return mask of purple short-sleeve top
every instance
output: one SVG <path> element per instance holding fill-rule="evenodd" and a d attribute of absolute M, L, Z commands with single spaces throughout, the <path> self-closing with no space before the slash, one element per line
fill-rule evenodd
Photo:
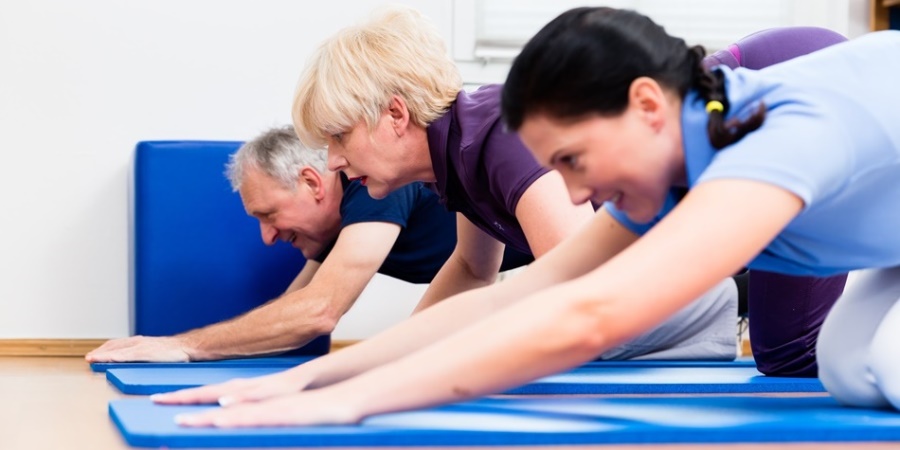
<path fill-rule="evenodd" d="M 515 215 L 515 211 L 520 198 L 533 182 L 549 171 L 540 165 L 516 134 L 506 130 L 500 118 L 500 97 L 502 85 L 489 85 L 472 92 L 461 91 L 447 113 L 430 124 L 427 129 L 428 142 L 436 181 L 431 186 L 439 195 L 442 203 L 451 211 L 459 212 L 475 225 L 499 241 L 520 251 L 531 253 L 526 237 Z"/>

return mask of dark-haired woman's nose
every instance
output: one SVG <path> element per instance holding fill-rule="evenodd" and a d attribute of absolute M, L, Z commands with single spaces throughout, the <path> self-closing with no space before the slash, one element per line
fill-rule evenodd
<path fill-rule="evenodd" d="M 567 183 L 568 190 L 572 203 L 576 205 L 580 205 L 590 200 L 592 194 L 592 190 L 588 188 L 574 185 L 570 183 Z"/>

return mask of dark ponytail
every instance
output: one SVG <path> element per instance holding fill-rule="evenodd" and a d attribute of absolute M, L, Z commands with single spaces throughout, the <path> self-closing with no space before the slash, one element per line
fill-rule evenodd
<path fill-rule="evenodd" d="M 725 95 L 723 74 L 703 69 L 704 50 L 700 46 L 688 48 L 682 39 L 668 35 L 664 29 L 645 16 L 633 11 L 601 7 L 582 7 L 565 12 L 546 25 L 528 42 L 511 67 L 502 94 L 503 119 L 511 130 L 518 130 L 528 115 L 545 114 L 556 119 L 574 119 L 591 114 L 609 117 L 621 114 L 628 105 L 628 92 L 632 82 L 639 77 L 651 77 L 662 86 L 676 91 L 683 99 L 690 89 L 697 89 L 707 105 L 714 101 L 708 124 L 709 139 L 714 147 L 722 148 L 738 140 L 761 125 L 765 115 L 764 105 L 746 121 L 724 120 L 729 105 Z"/>
<path fill-rule="evenodd" d="M 710 70 L 702 63 L 706 52 L 701 46 L 693 46 L 689 50 L 694 70 L 692 86 L 704 102 L 708 116 L 707 132 L 711 145 L 717 149 L 721 149 L 739 140 L 749 133 L 759 128 L 765 120 L 766 106 L 761 103 L 756 111 L 744 121 L 735 118 L 728 121 L 724 120 L 730 109 L 730 104 L 725 93 L 725 85 L 723 72 L 716 70 Z"/>

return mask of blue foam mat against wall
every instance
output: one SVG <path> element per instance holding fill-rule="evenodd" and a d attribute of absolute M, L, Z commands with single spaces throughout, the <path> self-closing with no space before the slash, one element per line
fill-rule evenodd
<path fill-rule="evenodd" d="M 134 160 L 133 298 L 135 334 L 154 336 L 171 335 L 231 318 L 252 309 L 281 294 L 306 263 L 301 252 L 284 243 L 269 248 L 262 242 L 256 220 L 246 215 L 238 194 L 234 193 L 224 173 L 229 156 L 241 146 L 242 142 L 208 141 L 148 141 L 137 144 Z M 329 352 L 330 338 L 324 335 L 294 354 L 320 355 Z"/>

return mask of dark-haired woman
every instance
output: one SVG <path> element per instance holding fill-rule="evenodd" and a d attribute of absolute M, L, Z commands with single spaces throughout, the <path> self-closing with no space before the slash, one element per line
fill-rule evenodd
<path fill-rule="evenodd" d="M 789 275 L 831 275 L 866 268 L 829 313 L 818 339 L 819 375 L 828 390 L 842 403 L 866 407 L 900 406 L 900 253 L 900 93 L 894 80 L 900 71 L 900 31 L 878 32 L 756 72 L 718 67 L 709 72 L 701 65 L 702 50 L 688 47 L 647 18 L 632 11 L 582 7 L 561 15 L 534 37 L 518 57 L 508 77 L 503 96 L 504 118 L 543 164 L 561 171 L 574 201 L 585 198 L 607 203 L 602 219 L 644 236 L 608 262 L 566 284 L 581 286 L 563 301 L 589 309 L 598 317 L 622 323 L 621 336 L 630 336 L 666 317 L 720 275 L 741 266 Z M 668 266 L 677 290 L 640 286 L 633 277 L 645 271 L 654 272 Z M 615 291 L 605 283 L 613 279 L 630 283 Z M 637 298 L 641 308 L 622 309 Z"/>

